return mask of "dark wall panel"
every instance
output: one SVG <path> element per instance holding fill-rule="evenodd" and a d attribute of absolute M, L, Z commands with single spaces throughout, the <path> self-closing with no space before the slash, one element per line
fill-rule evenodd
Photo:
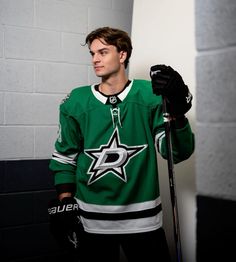
<path fill-rule="evenodd" d="M 36 262 L 47 261 L 65 261 L 68 255 L 60 249 L 49 231 L 49 219 L 47 211 L 47 207 L 49 200 L 55 197 L 56 195 L 53 183 L 53 176 L 48 167 L 50 160 L 21 160 L 17 161 L 0 161 L 0 237 L 0 261 L 5 262 L 9 261 L 13 262 L 28 261 Z"/>
<path fill-rule="evenodd" d="M 236 201 L 221 199 L 213 198 L 205 196 L 198 196 L 197 201 L 197 262 L 214 261 L 236 261 L 236 249 L 235 251 L 236 243 Z"/>

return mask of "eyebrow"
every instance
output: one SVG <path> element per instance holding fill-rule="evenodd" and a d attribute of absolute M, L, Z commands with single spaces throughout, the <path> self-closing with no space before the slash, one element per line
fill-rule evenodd
<path fill-rule="evenodd" d="M 109 50 L 109 48 L 105 48 L 107 47 L 99 49 L 98 48 L 97 52 L 101 52 L 104 51 Z M 94 52 L 90 50 L 90 53 L 91 55 L 95 53 L 96 52 Z"/>

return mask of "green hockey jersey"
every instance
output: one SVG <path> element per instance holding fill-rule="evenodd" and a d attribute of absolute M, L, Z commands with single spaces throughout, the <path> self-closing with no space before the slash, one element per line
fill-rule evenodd
<path fill-rule="evenodd" d="M 152 231 L 162 226 L 162 212 L 158 176 L 157 151 L 166 159 L 166 146 L 161 97 L 153 94 L 151 82 L 146 80 L 132 80 L 128 86 L 119 94 L 112 96 L 105 96 L 96 89 L 95 85 L 76 88 L 71 93 L 60 105 L 60 119 L 58 139 L 55 144 L 55 149 L 49 166 L 55 173 L 55 185 L 69 183 L 76 183 L 76 198 L 80 207 L 82 220 L 85 230 L 92 233 L 113 234 L 134 233 Z M 186 159 L 194 152 L 194 136 L 187 120 L 186 125 L 180 129 L 175 129 L 172 135 L 172 145 L 174 162 L 178 163 Z"/>

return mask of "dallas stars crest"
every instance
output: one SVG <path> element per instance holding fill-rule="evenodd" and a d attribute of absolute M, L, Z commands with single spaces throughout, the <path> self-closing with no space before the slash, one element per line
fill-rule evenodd
<path fill-rule="evenodd" d="M 91 149 L 85 150 L 85 154 L 86 154 L 93 160 L 88 170 L 88 174 L 92 175 L 89 177 L 88 185 L 89 185 L 100 179 L 109 173 L 111 173 L 123 181 L 127 183 L 127 179 L 125 167 L 129 163 L 130 159 L 134 157 L 143 151 L 147 146 L 147 145 L 128 146 L 121 143 L 119 135 L 118 128 L 116 128 L 110 138 L 107 144 L 101 145 L 99 149 Z"/>

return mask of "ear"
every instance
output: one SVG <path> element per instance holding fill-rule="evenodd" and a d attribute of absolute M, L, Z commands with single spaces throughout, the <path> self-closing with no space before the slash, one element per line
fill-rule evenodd
<path fill-rule="evenodd" d="M 123 51 L 120 51 L 120 62 L 123 63 L 124 63 L 127 57 L 127 52 Z"/>

